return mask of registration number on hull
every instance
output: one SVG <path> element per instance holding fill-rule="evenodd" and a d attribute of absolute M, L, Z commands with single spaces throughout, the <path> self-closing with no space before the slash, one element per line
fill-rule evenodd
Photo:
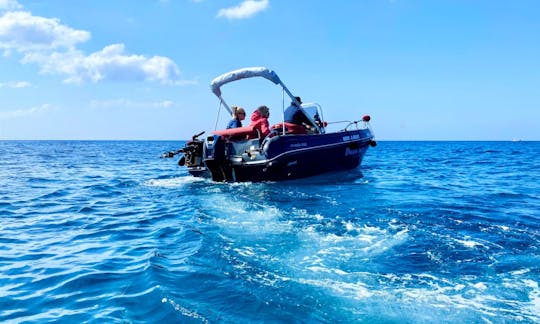
<path fill-rule="evenodd" d="M 356 135 L 344 136 L 343 137 L 343 141 L 357 140 L 360 139 L 360 135 L 358 134 L 354 134 Z"/>

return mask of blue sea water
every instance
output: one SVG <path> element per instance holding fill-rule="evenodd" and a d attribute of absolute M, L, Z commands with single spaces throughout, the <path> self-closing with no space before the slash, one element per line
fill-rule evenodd
<path fill-rule="evenodd" d="M 465 323 L 540 323 L 540 142 L 383 142 L 368 151 L 362 166 L 355 170 L 282 183 L 216 183 L 191 177 L 172 160 L 158 159 L 160 153 L 181 147 L 181 143 L 149 141 L 0 141 L 0 322 L 147 322 L 216 323 L 266 322 Z"/>

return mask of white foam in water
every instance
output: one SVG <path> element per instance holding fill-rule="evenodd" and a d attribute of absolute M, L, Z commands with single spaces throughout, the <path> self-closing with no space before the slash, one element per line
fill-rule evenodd
<path fill-rule="evenodd" d="M 164 298 L 160 301 L 163 303 L 169 303 L 175 310 L 180 312 L 183 315 L 197 320 L 203 323 L 209 323 L 209 321 L 205 318 L 196 312 L 188 309 L 180 305 L 171 299 Z"/>
<path fill-rule="evenodd" d="M 461 277 L 455 280 L 437 277 L 432 274 L 409 274 L 403 275 L 370 273 L 360 260 L 370 260 L 409 240 L 409 230 L 405 225 L 390 221 L 386 228 L 364 224 L 350 220 L 323 222 L 327 217 L 320 214 L 310 214 L 301 208 L 286 212 L 276 207 L 253 201 L 243 201 L 236 197 L 225 195 L 219 190 L 206 202 L 211 202 L 208 208 L 215 224 L 221 227 L 226 235 L 233 240 L 231 248 L 235 255 L 248 260 L 253 259 L 264 260 L 268 271 L 251 273 L 249 279 L 262 284 L 273 286 L 279 281 L 288 280 L 326 290 L 330 296 L 351 301 L 353 309 L 358 302 L 382 305 L 383 310 L 400 313 L 409 308 L 411 316 L 422 316 L 408 320 L 437 320 L 440 314 L 447 316 L 450 309 L 456 309 L 455 321 L 482 319 L 487 322 L 497 314 L 511 312 L 518 308 L 521 314 L 512 316 L 514 320 L 535 318 L 540 310 L 540 291 L 536 281 L 505 281 L 505 285 L 518 285 L 510 288 L 521 291 L 527 286 L 530 303 L 516 303 L 500 298 L 489 281 L 477 281 L 475 277 Z M 268 239 L 280 237 L 284 234 L 294 234 L 298 241 L 297 246 L 291 245 L 285 250 L 276 251 Z M 489 248 L 493 243 L 465 237 L 454 241 L 468 248 Z M 429 259 L 440 262 L 440 256 L 434 251 L 428 251 Z M 239 268 L 249 267 L 250 261 L 236 262 Z M 400 305 L 398 310 L 392 310 L 393 305 Z M 296 214 L 302 221 L 294 221 Z M 528 271 L 517 271 L 520 275 Z M 304 224 L 305 218 L 311 221 Z"/>
<path fill-rule="evenodd" d="M 151 179 L 144 182 L 143 185 L 153 187 L 175 188 L 183 186 L 187 184 L 204 181 L 206 179 L 189 176 L 181 177 L 163 179 Z"/>
<path fill-rule="evenodd" d="M 528 291 L 529 303 L 503 297 L 499 294 L 500 284 L 487 282 L 474 282 L 475 277 L 468 278 L 467 276 L 458 278 L 459 282 L 454 282 L 446 278 L 438 278 L 432 275 L 408 275 L 400 277 L 394 275 L 385 276 L 389 281 L 408 283 L 402 288 L 395 288 L 396 284 L 390 289 L 381 286 L 376 294 L 384 298 L 387 302 L 414 307 L 419 307 L 425 310 L 432 309 L 434 313 L 439 309 L 445 311 L 451 309 L 456 310 L 456 322 L 467 322 L 466 317 L 469 313 L 473 322 L 478 314 L 486 322 L 491 322 L 490 318 L 502 313 L 506 314 L 514 321 L 537 321 L 540 313 L 540 290 L 537 282 L 529 279 L 518 280 L 516 277 L 503 279 L 503 286 L 507 290 Z M 410 287 L 407 285 L 421 282 L 428 287 Z M 445 320 L 452 322 L 447 316 Z M 428 281 L 421 280 L 424 276 Z M 431 318 L 437 322 L 436 317 Z"/>
<path fill-rule="evenodd" d="M 471 240 L 470 237 L 466 237 L 462 240 L 458 239 L 452 239 L 454 240 L 460 244 L 461 244 L 466 247 L 471 249 L 480 248 L 488 250 L 491 248 L 495 248 L 504 249 L 501 245 L 491 242 L 483 240 Z"/>
<path fill-rule="evenodd" d="M 233 249 L 235 252 L 242 256 L 247 257 L 252 257 L 256 255 L 256 252 L 251 248 L 243 247 L 245 248 L 237 248 Z"/>
<path fill-rule="evenodd" d="M 336 269 L 334 268 L 332 269 L 327 267 L 315 266 L 311 266 L 306 268 L 307 269 L 313 272 L 332 273 L 340 275 L 347 275 L 348 273 L 340 269 Z"/>
<path fill-rule="evenodd" d="M 512 315 L 514 320 L 534 318 L 540 311 L 540 292 L 537 282 L 520 280 L 512 282 L 512 288 L 523 292 L 524 286 L 528 286 L 529 304 L 501 299 L 490 281 L 476 281 L 476 277 L 461 277 L 455 280 L 437 277 L 432 274 L 407 274 L 403 275 L 370 273 L 373 269 L 365 268 L 360 260 L 370 260 L 409 240 L 409 231 L 406 226 L 392 220 L 384 227 L 369 225 L 349 220 L 325 222 L 328 218 L 320 214 L 309 214 L 302 208 L 286 212 L 258 201 L 244 201 L 236 196 L 223 195 L 222 185 L 207 191 L 215 197 L 207 197 L 208 209 L 214 223 L 222 228 L 225 235 L 232 239 L 231 251 L 245 262 L 237 261 L 235 266 L 243 270 L 251 268 L 249 260 L 256 259 L 265 263 L 268 270 L 251 272 L 248 279 L 263 285 L 275 286 L 276 282 L 291 281 L 325 290 L 329 296 L 349 301 L 354 309 L 359 302 L 380 305 L 381 310 L 399 314 L 405 309 L 409 309 L 412 321 L 438 320 L 440 315 L 452 316 L 449 310 L 455 309 L 455 321 L 477 320 L 481 319 L 487 322 L 501 312 L 510 314 L 517 308 L 520 314 Z M 298 241 L 297 245 L 289 245 L 288 249 L 276 251 L 270 241 L 284 234 L 295 235 Z M 489 242 L 465 237 L 454 241 L 468 248 L 488 248 L 494 245 Z M 441 263 L 441 258 L 436 251 L 428 251 L 428 258 Z M 296 222 L 294 216 L 300 216 L 301 221 Z M 519 270 L 515 274 L 522 274 L 528 272 Z M 395 305 L 399 305 L 399 310 L 392 309 Z M 304 224 L 305 219 L 311 220 Z M 504 283 L 510 285 L 510 280 Z"/>
<path fill-rule="evenodd" d="M 340 234 L 321 232 L 324 228 L 317 224 L 308 226 L 298 233 L 300 243 L 295 253 L 290 253 L 289 259 L 285 260 L 283 265 L 294 268 L 296 278 L 313 283 L 317 283 L 319 279 L 327 274 L 339 282 L 336 278 L 343 277 L 342 285 L 350 285 L 350 272 L 358 273 L 363 265 L 355 261 L 350 264 L 350 260 L 365 259 L 373 257 L 386 251 L 391 248 L 404 242 L 408 237 L 406 228 L 396 233 L 372 226 L 360 225 L 349 222 L 343 222 L 342 226 L 348 231 Z M 351 264 L 356 266 L 350 269 Z"/>
<path fill-rule="evenodd" d="M 525 285 L 531 289 L 528 295 L 529 295 L 529 300 L 530 300 L 529 304 L 525 307 L 528 312 L 532 316 L 540 316 L 540 291 L 539 287 L 538 282 L 534 281 L 530 279 L 526 279 L 522 281 Z"/>
<path fill-rule="evenodd" d="M 456 309 L 455 322 L 466 322 L 468 313 L 474 320 L 478 314 L 485 320 L 501 311 L 497 306 L 489 306 L 501 301 L 486 292 L 487 288 L 486 284 L 482 282 L 472 283 L 452 283 L 429 274 L 410 275 L 398 276 L 394 274 L 381 275 L 373 273 L 359 273 L 348 276 L 350 281 L 327 279 L 316 279 L 300 278 L 298 282 L 326 289 L 334 295 L 342 298 L 372 303 L 389 314 L 392 313 L 392 305 L 399 305 L 398 314 L 409 308 L 411 316 L 417 316 L 423 321 L 427 320 L 436 322 L 440 319 L 437 314 L 445 314 L 445 320 L 449 322 L 453 321 L 446 312 L 450 309 Z M 407 287 L 416 282 L 424 282 L 429 287 Z M 535 299 L 531 304 L 531 312 L 536 311 L 537 304 Z M 387 286 L 384 282 L 393 282 L 392 287 Z M 410 318 L 404 322 L 412 320 L 414 322 L 416 318 Z M 402 287 L 396 283 L 402 283 Z"/>
<path fill-rule="evenodd" d="M 478 282 L 480 283 L 477 283 L 473 285 L 476 289 L 480 290 L 484 290 L 488 288 L 487 287 L 485 283 L 482 282 Z"/>
<path fill-rule="evenodd" d="M 344 297 L 351 298 L 357 300 L 365 299 L 373 296 L 374 292 L 369 289 L 366 285 L 361 282 L 350 283 L 346 282 L 327 279 L 318 280 L 314 279 L 301 279 L 297 281 L 303 284 L 305 284 L 324 288 L 338 295 Z"/>
<path fill-rule="evenodd" d="M 515 275 L 513 276 L 520 275 L 530 272 L 530 269 L 526 268 L 524 269 L 522 269 L 510 272 L 510 274 Z"/>
<path fill-rule="evenodd" d="M 408 238 L 408 228 L 391 223 L 387 229 L 359 224 L 345 220 L 342 224 L 345 230 L 344 234 L 325 233 L 322 223 L 308 226 L 298 233 L 301 244 L 296 252 L 288 259 L 282 261 L 284 267 L 289 267 L 291 280 L 327 290 L 331 295 L 341 298 L 384 305 L 400 305 L 398 314 L 405 309 L 410 309 L 412 314 L 421 314 L 419 320 L 438 320 L 437 314 L 449 315 L 448 309 L 457 309 L 455 321 L 462 321 L 469 317 L 475 320 L 481 319 L 487 322 L 501 312 L 512 312 L 511 306 L 506 309 L 501 305 L 512 305 L 512 301 L 502 300 L 492 293 L 493 286 L 489 282 L 475 281 L 476 277 L 463 277 L 455 281 L 437 277 L 432 274 L 409 274 L 403 275 L 370 273 L 362 270 L 358 259 L 369 259 L 386 252 L 390 249 L 405 242 Z M 533 314 L 538 314 L 540 305 L 540 293 L 537 282 L 527 281 L 526 285 L 530 286 L 529 298 L 531 302 L 520 307 L 526 318 L 534 318 Z M 466 238 L 458 242 L 469 248 L 489 248 L 486 244 Z M 345 269 L 351 264 L 356 265 L 361 268 Z M 520 315 L 515 315 L 514 319 L 525 318 Z M 433 252 L 432 259 L 439 259 Z M 518 288 L 523 289 L 523 281 Z"/>
<path fill-rule="evenodd" d="M 209 210 L 212 214 L 214 222 L 229 233 L 236 233 L 236 235 L 247 236 L 255 235 L 261 237 L 265 235 L 287 233 L 291 231 L 291 222 L 280 220 L 282 213 L 278 208 L 261 204 L 254 203 L 247 201 L 240 201 L 232 197 L 219 194 L 209 199 L 208 198 Z"/>
<path fill-rule="evenodd" d="M 470 240 L 455 240 L 459 243 L 466 247 L 470 248 L 474 248 L 478 246 L 483 246 L 483 244 Z"/>
<path fill-rule="evenodd" d="M 302 221 L 309 219 L 316 223 L 310 225 L 284 219 L 284 213 L 289 220 L 290 211 L 286 213 L 278 208 L 261 203 L 238 200 L 238 198 L 217 193 L 206 199 L 208 210 L 212 217 L 214 223 L 222 228 L 224 234 L 237 243 L 233 243 L 231 250 L 238 256 L 249 259 L 266 260 L 267 266 L 272 267 L 272 280 L 264 280 L 268 284 L 274 284 L 280 273 L 288 273 L 287 279 L 331 290 L 333 295 L 358 299 L 373 295 L 360 280 L 352 282 L 349 279 L 358 277 L 358 270 L 343 268 L 352 258 L 368 258 L 386 251 L 391 248 L 404 242 L 408 236 L 408 228 L 395 226 L 389 230 L 348 221 L 336 222 L 340 226 L 347 231 L 339 234 L 325 232 L 326 226 L 321 222 L 325 217 L 319 214 L 309 214 L 303 209 L 294 209 L 292 213 L 301 216 Z M 298 244 L 289 244 L 289 249 L 276 251 L 274 244 L 269 243 L 277 234 L 280 239 L 285 234 L 292 234 L 298 239 Z M 246 239 L 258 241 L 246 246 Z M 245 267 L 245 263 L 238 263 L 238 267 Z"/>
<path fill-rule="evenodd" d="M 442 259 L 439 253 L 431 251 L 427 251 L 427 255 L 429 259 L 438 263 L 439 263 L 443 260 Z"/>

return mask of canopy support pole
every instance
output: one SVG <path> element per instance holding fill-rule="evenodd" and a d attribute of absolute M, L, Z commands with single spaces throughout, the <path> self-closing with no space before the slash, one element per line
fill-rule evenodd
<path fill-rule="evenodd" d="M 221 96 L 218 96 L 219 99 L 221 104 L 224 106 L 229 113 L 231 115 L 232 115 L 232 111 L 231 109 L 224 100 Z"/>
<path fill-rule="evenodd" d="M 285 125 L 285 119 L 284 121 L 285 115 L 285 92 L 283 87 L 282 86 L 283 91 L 282 92 L 282 135 L 285 135 L 286 130 Z"/>

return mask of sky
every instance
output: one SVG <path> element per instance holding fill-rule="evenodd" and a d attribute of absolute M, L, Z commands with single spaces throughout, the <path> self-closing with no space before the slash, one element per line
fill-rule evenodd
<path fill-rule="evenodd" d="M 0 0 L 0 140 L 185 140 L 198 132 L 224 128 L 230 116 L 222 109 L 218 117 L 219 102 L 208 87 L 212 79 L 224 73 L 244 67 L 265 66 L 275 71 L 294 95 L 301 96 L 303 101 L 320 103 L 327 122 L 358 120 L 368 113 L 372 128 L 378 140 L 540 140 L 540 2 L 536 0 L 501 1 L 497 0 L 359 0 L 352 1 L 282 0 L 91 0 Z M 270 123 L 278 123 L 289 101 L 278 86 L 264 79 L 249 79 L 222 86 L 223 97 L 229 105 L 240 105 L 249 113 L 262 103 L 270 107 Z"/>

